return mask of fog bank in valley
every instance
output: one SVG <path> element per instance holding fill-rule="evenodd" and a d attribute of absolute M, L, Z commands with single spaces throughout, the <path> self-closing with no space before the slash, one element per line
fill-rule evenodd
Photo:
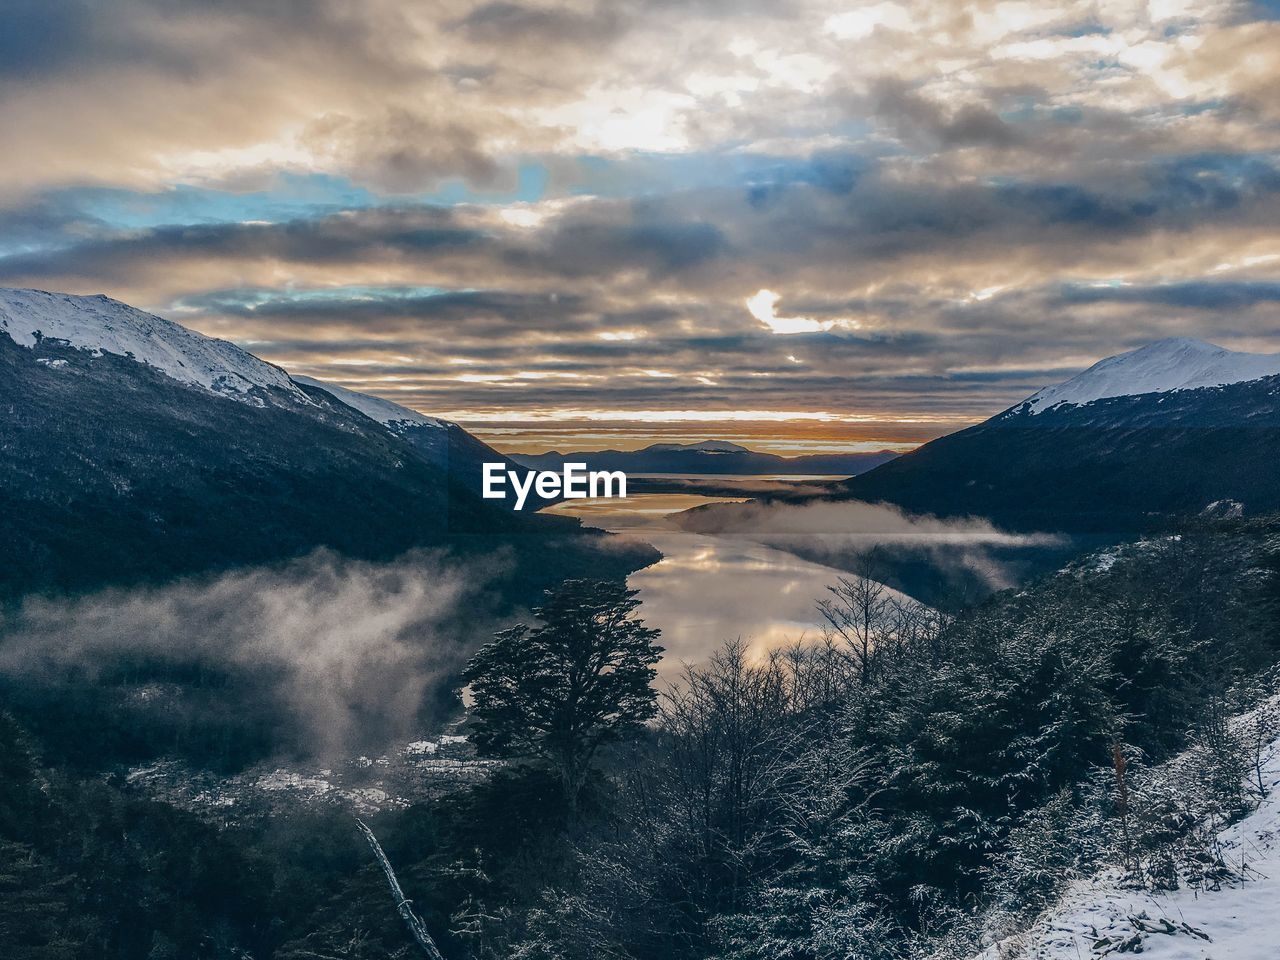
<path fill-rule="evenodd" d="M 141 729 L 228 726 L 293 752 L 325 757 L 413 734 L 448 697 L 449 684 L 469 653 L 494 627 L 484 589 L 505 568 L 503 557 L 462 563 L 433 552 L 412 552 L 391 563 L 360 563 L 322 551 L 284 565 L 237 571 L 155 587 L 116 589 L 74 599 L 30 598 L 0 618 L 0 677 L 32 707 L 43 697 L 113 697 L 126 707 Z"/>

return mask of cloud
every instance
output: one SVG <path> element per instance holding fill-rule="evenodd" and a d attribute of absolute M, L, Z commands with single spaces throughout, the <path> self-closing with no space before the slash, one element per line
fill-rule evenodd
<path fill-rule="evenodd" d="M 586 12 L 571 9 L 498 1 L 476 6 L 453 25 L 473 40 L 504 45 L 533 43 L 574 44 L 602 44 L 617 38 L 623 29 L 620 13 L 604 4 Z"/>
<path fill-rule="evenodd" d="M 746 300 L 747 309 L 760 323 L 776 334 L 808 333 L 822 331 L 830 328 L 831 322 L 824 323 L 807 317 L 777 317 L 776 307 L 782 296 L 768 289 L 762 289 Z"/>
<path fill-rule="evenodd" d="M 485 149 L 480 131 L 439 109 L 395 106 L 354 116 L 342 113 L 327 113 L 308 123 L 299 140 L 325 166 L 352 172 L 356 181 L 375 186 L 389 193 L 414 193 L 449 176 L 460 176 L 475 185 L 488 188 L 499 185 L 503 176 L 514 183 L 514 174 Z"/>
<path fill-rule="evenodd" d="M 889 1 L 864 6 L 859 9 L 840 12 L 829 16 L 824 23 L 824 29 L 843 40 L 861 40 L 869 36 L 875 31 L 882 28 L 903 32 L 910 31 L 913 25 L 909 12 L 901 5 Z"/>
<path fill-rule="evenodd" d="M 1263 304 L 1280 303 L 1280 281 L 1227 281 L 1197 280 L 1149 285 L 1071 285 L 1063 290 L 1061 295 L 1063 303 L 1092 303 L 1105 302 L 1130 303 L 1147 303 L 1201 310 L 1239 309 Z"/>
<path fill-rule="evenodd" d="M 1105 355 L 1157 336 L 1194 334 L 1238 348 L 1277 350 L 1274 225 L 1280 213 L 1280 24 L 1256 7 L 1223 0 L 1182 10 L 1135 0 L 1098 5 L 896 0 L 853 7 L 830 0 L 779 3 L 672 0 L 402 3 L 126 0 L 110 5 L 56 0 L 15 6 L 0 54 L 0 126 L 15 132 L 0 159 L 0 282 L 113 295 L 243 344 L 294 370 L 378 391 L 431 412 L 507 422 L 574 411 L 749 410 L 802 410 L 894 440 L 980 418 Z"/>
<path fill-rule="evenodd" d="M 156 703 L 154 722 L 180 723 L 189 711 L 208 711 L 210 721 L 229 713 L 271 724 L 276 748 L 324 757 L 410 735 L 431 719 L 436 699 L 487 630 L 483 587 L 503 566 L 500 558 L 465 565 L 431 553 L 414 553 L 388 564 L 361 563 L 322 552 L 283 566 L 242 571 L 158 587 L 108 591 L 71 600 L 30 598 L 0 621 L 0 673 L 29 692 L 85 684 L 115 688 L 133 701 L 176 678 L 202 672 L 223 679 L 209 690 L 169 686 Z"/>
<path fill-rule="evenodd" d="M 909 89 L 899 81 L 887 80 L 881 82 L 876 99 L 877 114 L 905 141 L 923 140 L 927 147 L 985 146 L 1000 149 L 1017 146 L 1026 142 L 1026 137 L 1017 127 L 1003 119 L 987 104 L 968 102 L 949 107 Z"/>
<path fill-rule="evenodd" d="M 761 141 L 814 138 L 853 122 L 844 136 L 875 151 L 887 142 L 926 157 L 965 152 L 957 168 L 1026 161 L 999 155 L 1021 146 L 1050 161 L 1122 145 L 1146 129 L 1166 145 L 1221 136 L 1247 111 L 1267 113 L 1275 81 L 1274 24 L 1233 4 L 1205 4 L 1177 19 L 1155 17 L 1137 0 L 1086 11 L 1065 0 L 1015 14 L 984 1 L 938 4 L 916 0 L 849 7 L 835 2 L 725 3 L 446 0 L 425 7 L 389 0 L 353 4 L 234 0 L 211 7 L 193 0 L 122 0 L 110 8 L 78 0 L 20 1 L 8 19 L 0 76 L 0 121 L 24 133 L 0 159 L 0 192 L 71 183 L 165 184 L 194 178 L 229 183 L 273 167 L 334 173 L 393 192 L 424 190 L 452 175 L 486 185 L 521 156 L 572 157 L 588 140 L 610 153 L 670 148 L 699 153 Z M 1076 115 L 1072 136 L 1062 137 L 1048 117 Z M 1197 110 L 1170 110 L 1170 103 L 1191 98 Z"/>

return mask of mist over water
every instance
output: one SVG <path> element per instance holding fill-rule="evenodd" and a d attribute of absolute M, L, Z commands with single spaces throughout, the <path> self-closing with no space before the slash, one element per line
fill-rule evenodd
<path fill-rule="evenodd" d="M 628 583 L 640 590 L 641 614 L 662 632 L 666 655 L 658 670 L 667 679 L 679 674 L 682 662 L 703 662 L 724 640 L 742 638 L 753 654 L 820 634 L 822 622 L 816 604 L 839 579 L 855 571 L 893 583 L 908 563 L 944 583 L 976 584 L 984 592 L 1013 586 L 1022 570 L 1012 558 L 1033 549 L 1053 548 L 1061 542 L 1056 536 L 1009 534 L 978 518 L 952 520 L 909 515 L 889 505 L 846 502 L 777 503 L 685 493 L 644 493 L 621 500 L 573 501 L 555 505 L 549 512 L 577 515 L 586 523 L 645 540 L 663 552 L 664 560 L 632 575 Z M 753 479 L 744 480 L 744 493 Z"/>
<path fill-rule="evenodd" d="M 926 603 L 953 607 L 974 601 L 992 592 L 1010 588 L 1058 566 L 1078 549 L 1077 538 L 1047 533 L 1009 533 L 981 517 L 941 517 L 910 514 L 888 503 L 819 500 L 800 503 L 754 501 L 720 505 L 683 514 L 675 519 L 683 529 L 722 536 L 739 536 L 794 552 L 815 561 L 853 571 L 900 587 Z"/>
<path fill-rule="evenodd" d="M 715 537 L 681 530 L 668 519 L 673 513 L 711 503 L 725 503 L 725 498 L 686 494 L 639 494 L 622 500 L 565 502 L 550 508 L 550 512 L 580 516 L 584 523 L 645 540 L 661 550 L 665 559 L 630 576 L 628 583 L 640 591 L 640 613 L 650 625 L 661 629 L 665 654 L 658 669 L 663 679 L 675 679 L 685 663 L 698 663 L 708 658 L 724 640 L 740 638 L 748 642 L 751 653 L 762 654 L 771 648 L 820 632 L 816 602 L 838 578 L 840 571 L 744 538 Z"/>
<path fill-rule="evenodd" d="M 96 736 L 95 717 L 118 716 L 126 736 L 142 743 L 140 757 L 175 750 L 234 764 L 276 754 L 324 758 L 372 751 L 436 728 L 456 715 L 452 687 L 469 656 L 513 617 L 497 613 L 489 587 L 510 571 L 508 557 L 466 559 L 420 550 L 386 564 L 355 561 L 322 551 L 289 563 L 133 589 L 114 589 L 75 598 L 33 597 L 0 614 L 0 684 L 28 716 L 80 715 L 60 732 L 69 737 Z M 1012 581 L 1008 565 L 991 551 L 1017 549 L 1044 539 L 1008 535 L 978 520 L 948 521 L 907 516 L 890 507 L 861 504 L 770 505 L 687 493 L 648 493 L 617 500 L 576 500 L 549 509 L 619 533 L 620 547 L 633 537 L 658 547 L 665 559 L 629 577 L 643 603 L 639 615 L 662 632 L 661 678 L 674 680 L 685 664 L 705 661 L 725 640 L 742 638 L 756 654 L 821 632 L 817 602 L 851 567 L 848 558 L 889 544 L 927 552 L 930 566 L 960 568 L 994 589 Z M 708 503 L 717 508 L 680 515 L 674 515 Z"/>

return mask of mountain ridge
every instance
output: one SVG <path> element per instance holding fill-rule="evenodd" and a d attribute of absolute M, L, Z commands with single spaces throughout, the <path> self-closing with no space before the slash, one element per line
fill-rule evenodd
<path fill-rule="evenodd" d="M 456 426 L 443 432 L 436 455 L 318 387 L 297 384 L 283 371 L 241 350 L 104 298 L 38 297 L 39 317 L 21 315 L 23 297 L 6 290 L 8 305 L 0 348 L 0 476 L 0 601 L 32 593 L 75 592 L 284 560 L 321 548 L 364 559 L 384 560 L 421 546 L 469 551 L 509 548 L 515 553 L 512 578 L 527 581 L 531 597 L 555 578 L 598 569 L 625 571 L 653 561 L 654 551 L 609 546 L 568 518 L 517 514 L 484 499 L 461 467 L 476 440 Z M 220 379 L 215 360 L 225 354 L 234 364 Z"/>
<path fill-rule="evenodd" d="M 493 448 L 452 421 L 429 416 L 380 397 L 361 393 L 310 377 L 300 376 L 293 378 L 297 383 L 320 390 L 378 424 L 392 434 L 407 442 L 429 461 L 472 490 L 482 490 L 484 463 L 500 463 L 506 471 L 522 475 L 530 469 Z M 501 501 L 508 506 L 513 506 L 517 498 L 508 485 Z M 530 505 L 545 505 L 556 501 L 530 494 Z"/>
<path fill-rule="evenodd" d="M 981 423 L 928 443 L 896 460 L 841 483 L 838 498 L 887 502 L 912 512 L 950 516 L 979 515 L 1014 529 L 1123 534 L 1165 523 L 1175 516 L 1196 514 L 1217 500 L 1239 501 L 1249 513 L 1280 508 L 1280 483 L 1272 466 L 1280 456 L 1280 373 L 1218 384 L 1200 382 L 1224 377 L 1221 361 L 1224 355 L 1241 371 L 1229 350 L 1185 339 L 1165 341 L 1098 362 L 1078 376 L 1041 391 Z M 1088 375 L 1102 369 L 1112 392 L 1124 382 L 1117 376 L 1137 358 L 1139 371 L 1152 372 L 1143 361 L 1154 357 L 1161 361 L 1166 378 L 1134 377 L 1127 388 L 1143 391 L 1090 398 L 1079 384 L 1098 386 Z M 1245 374 L 1267 369 L 1266 362 L 1247 360 Z M 1184 356 L 1192 343 L 1193 364 L 1164 363 Z"/>
<path fill-rule="evenodd" d="M 295 382 L 324 390 L 371 418 L 391 428 L 399 428 L 405 425 L 414 425 L 434 427 L 444 429 L 450 425 L 451 421 L 429 416 L 374 395 L 359 392 L 325 381 L 303 375 L 290 375 Z"/>
<path fill-rule="evenodd" d="M 200 388 L 217 396 L 261 406 L 269 401 L 313 405 L 316 400 L 306 388 L 316 388 L 411 443 L 429 462 L 479 489 L 483 462 L 502 462 L 511 470 L 520 467 L 451 421 L 423 414 L 380 397 L 361 393 L 311 377 L 292 375 L 282 367 L 262 360 L 232 342 L 210 337 L 102 294 L 82 296 L 24 288 L 0 288 L 0 330 L 18 345 L 33 351 L 38 362 L 57 370 L 69 361 L 40 355 L 59 343 L 86 354 L 91 361 L 107 354 L 131 359 L 185 386 Z"/>
<path fill-rule="evenodd" d="M 705 440 L 687 444 L 658 443 L 633 451 L 609 450 L 563 453 L 556 451 L 540 454 L 512 454 L 511 459 L 528 468 L 560 470 L 564 463 L 586 463 L 590 470 L 620 470 L 631 473 L 668 473 L 715 476 L 748 475 L 806 475 L 825 474 L 851 477 L 899 456 L 894 452 L 886 450 L 862 453 L 811 454 L 791 458 L 755 451 L 727 441 Z"/>
<path fill-rule="evenodd" d="M 38 352 L 48 342 L 59 342 L 94 355 L 109 353 L 132 358 L 179 382 L 203 388 L 214 394 L 240 400 L 247 400 L 253 388 L 276 389 L 303 403 L 311 402 L 286 371 L 225 340 L 208 337 L 174 322 L 103 295 L 79 296 L 26 288 L 0 288 L 0 330 L 18 345 Z"/>

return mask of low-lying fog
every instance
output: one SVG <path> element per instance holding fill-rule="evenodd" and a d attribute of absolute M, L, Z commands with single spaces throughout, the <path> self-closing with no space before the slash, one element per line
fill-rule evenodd
<path fill-rule="evenodd" d="M 456 714 L 456 678 L 471 653 L 503 625 L 488 586 L 504 575 L 504 558 L 461 562 L 434 552 L 415 552 L 390 563 L 357 562 L 320 552 L 292 563 L 70 599 L 32 598 L 0 616 L 0 682 L 8 702 L 39 727 L 42 736 L 91 762 L 94 752 L 144 760 L 176 752 L 196 762 L 233 769 L 279 754 L 315 758 L 352 756 L 437 731 Z M 909 517 L 892 508 L 859 504 L 760 505 L 684 493 L 648 493 L 621 500 L 573 501 L 551 509 L 658 546 L 665 559 L 630 578 L 642 598 L 641 616 L 662 631 L 661 677 L 675 680 L 685 663 L 703 661 L 727 639 L 742 638 L 756 653 L 821 632 L 816 603 L 839 577 L 868 557 L 877 557 L 878 578 L 930 603 L 911 583 L 976 584 L 985 591 L 1012 583 L 1010 553 L 1054 546 L 1051 538 L 1010 536 L 981 521 Z M 679 516 L 672 515 L 712 501 L 722 506 Z"/>
<path fill-rule="evenodd" d="M 297 562 L 154 587 L 110 590 L 71 600 L 32 598 L 0 620 L 0 675 L 30 709 L 41 696 L 93 697 L 113 690 L 124 711 L 136 714 L 135 737 L 155 736 L 160 749 L 166 733 L 149 730 L 149 724 L 176 725 L 194 730 L 224 730 L 225 738 L 283 748 L 315 756 L 336 755 L 417 732 L 466 657 L 495 627 L 480 593 L 501 568 L 501 559 L 463 564 L 431 552 L 411 553 L 388 565 L 351 561 L 321 551 Z"/>
<path fill-rule="evenodd" d="M 551 512 L 579 516 L 585 523 L 649 541 L 664 553 L 664 560 L 631 576 L 630 583 L 640 591 L 645 619 L 662 630 L 667 653 L 659 671 L 668 678 L 679 673 L 681 661 L 701 662 L 725 639 L 742 638 L 757 652 L 806 636 L 815 637 L 821 629 L 816 603 L 839 578 L 855 570 L 897 586 L 920 586 L 909 593 L 916 598 L 934 604 L 950 592 L 979 594 L 1013 585 L 1020 573 L 1017 557 L 1032 550 L 1063 549 L 1057 536 L 1005 534 L 981 519 L 948 520 L 910 516 L 888 505 L 856 503 L 767 504 L 684 493 L 644 493 L 621 500 L 568 501 L 549 508 Z"/>

